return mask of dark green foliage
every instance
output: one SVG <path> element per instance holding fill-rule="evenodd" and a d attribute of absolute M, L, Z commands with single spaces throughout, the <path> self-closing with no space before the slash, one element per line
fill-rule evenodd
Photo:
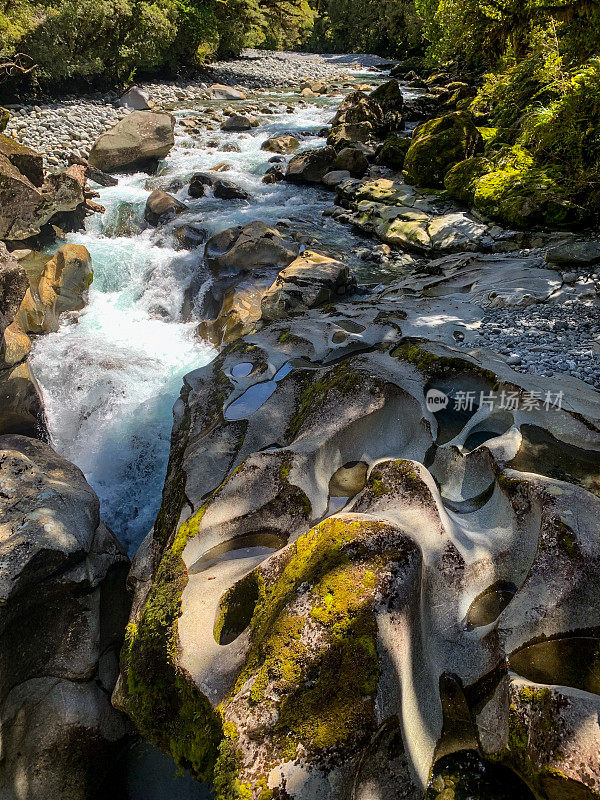
<path fill-rule="evenodd" d="M 77 79 L 125 82 L 137 72 L 149 73 L 198 65 L 206 60 L 238 54 L 244 46 L 293 46 L 312 21 L 313 13 L 306 0 L 36 0 L 0 0 L 0 75 L 16 93 L 29 83 L 45 85 L 63 80 Z M 16 53 L 23 54 L 24 65 L 36 67 L 25 75 L 19 70 L 1 68 L 12 60 Z"/>
<path fill-rule="evenodd" d="M 415 8 L 414 0 L 313 0 L 317 16 L 311 37 L 305 44 L 305 49 L 326 52 L 352 52 L 375 53 L 387 56 L 403 57 L 422 50 L 423 43 L 422 30 L 422 22 Z"/>

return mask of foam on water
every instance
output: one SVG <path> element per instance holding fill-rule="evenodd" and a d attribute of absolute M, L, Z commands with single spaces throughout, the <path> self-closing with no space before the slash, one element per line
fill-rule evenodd
<path fill-rule="evenodd" d="M 190 210 L 159 230 L 143 230 L 143 210 L 149 193 L 146 174 L 119 176 L 118 186 L 100 189 L 100 203 L 106 207 L 106 214 L 90 217 L 85 232 L 69 235 L 69 241 L 85 245 L 91 253 L 94 275 L 87 308 L 64 319 L 58 332 L 37 339 L 30 362 L 42 393 L 52 442 L 57 451 L 80 467 L 101 499 L 101 516 L 133 554 L 152 524 L 158 511 L 169 452 L 173 405 L 186 372 L 208 363 L 215 353 L 195 337 L 196 320 L 187 323 L 180 317 L 185 292 L 202 258 L 202 251 L 175 251 L 172 228 L 187 221 L 199 223 L 212 233 L 257 219 L 273 222 L 288 218 L 294 226 L 317 233 L 321 242 L 333 244 L 348 233 L 320 215 L 331 202 L 331 194 L 322 189 L 303 188 L 285 183 L 266 185 L 261 180 L 273 154 L 260 149 L 266 138 L 284 132 L 302 133 L 300 150 L 325 144 L 317 133 L 327 124 L 339 99 L 330 99 L 286 113 L 272 116 L 261 127 L 246 133 L 207 131 L 198 137 L 178 136 L 171 154 L 161 166 L 159 174 L 184 186 L 177 194 Z M 196 201 L 188 197 L 186 187 L 195 172 L 207 170 L 225 160 L 231 168 L 221 176 L 245 188 L 252 195 L 249 202 L 225 201 L 208 194 Z M 117 236 L 123 204 L 127 205 L 134 232 L 128 236 Z M 223 145 L 237 143 L 241 152 L 229 152 Z M 210 139 L 218 140 L 218 147 L 207 147 Z"/>
<path fill-rule="evenodd" d="M 181 256 L 169 248 L 154 246 L 148 232 L 132 238 L 107 238 L 96 231 L 68 237 L 90 249 L 95 274 L 86 309 L 63 320 L 59 331 L 36 340 L 31 362 L 34 374 L 41 387 L 53 446 L 64 456 L 79 466 L 100 498 L 102 517 L 132 553 L 153 524 L 158 509 L 169 452 L 173 404 L 181 387 L 183 375 L 209 361 L 213 352 L 195 337 L 195 323 L 183 323 L 179 317 L 184 293 L 194 267 L 189 255 Z M 115 203 L 121 194 L 112 189 Z"/>

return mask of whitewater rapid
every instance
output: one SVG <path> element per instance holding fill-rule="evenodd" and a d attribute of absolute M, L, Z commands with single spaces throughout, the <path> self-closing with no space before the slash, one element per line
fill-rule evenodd
<path fill-rule="evenodd" d="M 150 189 L 146 173 L 119 177 L 116 187 L 99 189 L 99 201 L 107 210 L 88 219 L 85 231 L 67 236 L 69 242 L 85 245 L 91 253 L 94 275 L 86 309 L 63 318 L 59 331 L 37 339 L 29 362 L 43 397 L 51 443 L 59 453 L 80 467 L 101 500 L 101 516 L 132 554 L 152 526 L 159 507 L 169 453 L 173 406 L 186 373 L 210 362 L 215 352 L 195 335 L 198 319 L 183 320 L 182 309 L 185 292 L 202 261 L 202 247 L 194 251 L 176 250 L 171 224 L 157 230 L 144 228 L 143 212 Z M 331 203 L 331 195 L 323 190 L 302 188 L 284 183 L 265 185 L 261 180 L 272 154 L 260 149 L 267 137 L 283 132 L 302 132 L 302 150 L 324 144 L 318 135 L 341 98 L 330 98 L 320 104 L 296 109 L 294 113 L 267 117 L 263 126 L 244 134 L 207 131 L 199 135 L 179 135 L 169 157 L 158 168 L 160 179 L 184 187 L 174 193 L 190 210 L 177 218 L 176 225 L 189 221 L 202 225 L 209 234 L 257 219 L 273 222 L 286 221 L 334 247 L 345 237 L 339 225 L 322 219 L 322 210 Z M 247 202 L 220 200 L 210 194 L 195 201 L 188 197 L 186 188 L 193 173 L 206 170 L 225 160 L 231 167 L 223 176 L 246 189 L 252 198 Z M 127 236 L 119 227 L 124 215 L 129 217 Z M 178 109 L 176 115 L 182 117 L 194 109 Z M 231 152 L 226 145 L 237 144 L 241 152 Z"/>

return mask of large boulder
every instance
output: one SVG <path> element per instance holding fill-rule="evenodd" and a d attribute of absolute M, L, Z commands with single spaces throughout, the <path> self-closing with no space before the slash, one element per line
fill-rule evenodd
<path fill-rule="evenodd" d="M 390 80 L 367 95 L 360 89 L 348 95 L 342 102 L 333 120 L 328 142 L 338 150 L 356 142 L 368 143 L 380 139 L 391 131 L 403 129 L 404 125 L 402 113 L 404 100 L 397 80 Z"/>
<path fill-rule="evenodd" d="M 225 131 L 246 131 L 255 126 L 255 121 L 252 117 L 242 114 L 230 114 L 224 121 L 221 126 L 221 129 Z"/>
<path fill-rule="evenodd" d="M 222 272 L 227 270 L 240 271 L 249 271 L 258 267 L 271 266 L 283 267 L 291 263 L 298 254 L 298 245 L 285 239 L 278 230 L 261 221 L 256 221 L 243 226 L 229 228 L 211 237 L 206 244 L 205 257 L 208 264 L 215 272 Z"/>
<path fill-rule="evenodd" d="M 336 152 L 333 147 L 327 146 L 327 147 L 309 150 L 295 156 L 290 160 L 284 180 L 295 183 L 320 183 L 325 175 L 333 169 L 333 165 L 336 157 Z"/>
<path fill-rule="evenodd" d="M 29 280 L 25 271 L 15 258 L 8 252 L 5 245 L 0 242 L 0 433 L 17 432 L 36 436 L 44 430 L 44 420 L 42 403 L 32 379 L 27 365 L 24 360 L 29 353 L 30 341 L 26 334 L 10 327 L 28 289 Z"/>
<path fill-rule="evenodd" d="M 11 137 L 0 135 L 0 155 L 8 159 L 9 162 L 36 187 L 41 187 L 44 181 L 43 156 L 39 153 L 28 147 L 21 144 Z"/>
<path fill-rule="evenodd" d="M 81 224 L 86 215 L 85 172 L 83 166 L 73 165 L 63 172 L 48 175 L 42 186 L 35 186 L 27 176 L 23 174 L 7 156 L 0 154 L 0 238 L 6 240 L 22 240 L 39 234 L 44 226 L 58 215 L 65 215 L 75 228 Z M 35 162 L 27 155 L 24 164 L 35 178 Z"/>
<path fill-rule="evenodd" d="M 295 312 L 301 312 L 338 299 L 356 285 L 356 281 L 351 277 L 347 266 L 332 258 L 308 250 L 280 272 L 275 281 L 264 295 L 261 302 L 262 318 L 267 321 L 284 318 Z"/>
<path fill-rule="evenodd" d="M 417 127 L 414 132 L 411 144 L 404 161 L 404 172 L 409 183 L 427 187 L 443 187 L 446 174 L 451 167 L 484 151 L 484 140 L 469 112 L 459 111 L 429 121 Z"/>
<path fill-rule="evenodd" d="M 143 111 L 134 111 L 97 139 L 93 146 L 88 159 L 90 164 L 104 172 L 110 172 L 154 169 L 158 160 L 165 157 L 174 145 L 174 133 L 175 117 L 165 112 Z"/>
<path fill-rule="evenodd" d="M 243 91 L 227 85 L 219 84 L 214 84 L 207 90 L 211 99 L 220 100 L 241 100 L 246 99 L 246 95 Z"/>
<path fill-rule="evenodd" d="M 166 192 L 159 190 L 154 190 L 149 196 L 146 203 L 144 215 L 145 220 L 152 226 L 157 226 L 168 221 L 178 214 L 187 210 L 186 206 L 171 195 Z"/>
<path fill-rule="evenodd" d="M 149 94 L 144 90 L 137 86 L 133 86 L 121 96 L 119 100 L 119 106 L 132 110 L 142 111 L 143 110 L 150 110 L 149 100 L 150 100 Z"/>
<path fill-rule="evenodd" d="M 125 586 L 129 560 L 116 539 L 100 520 L 98 499 L 79 469 L 57 455 L 45 442 L 14 435 L 0 437 L 0 482 L 3 488 L 0 498 L 0 546 L 3 567 L 0 588 L 0 732 L 3 750 L 0 762 L 0 796 L 5 800 L 101 800 L 103 780 L 109 775 L 130 731 L 126 718 L 111 706 L 110 698 L 118 673 L 118 658 L 130 604 Z"/>
<path fill-rule="evenodd" d="M 404 127 L 402 112 L 403 112 L 404 100 L 398 80 L 390 80 L 380 85 L 370 93 L 369 99 L 378 103 L 382 109 L 384 118 L 383 123 L 385 132 L 391 131 L 400 130 Z"/>
<path fill-rule="evenodd" d="M 299 147 L 299 141 L 295 136 L 287 134 L 281 134 L 267 139 L 261 146 L 262 150 L 279 154 L 288 154 L 293 152 Z"/>
<path fill-rule="evenodd" d="M 552 228 L 580 226 L 589 220 L 585 207 L 576 203 L 570 198 L 558 176 L 547 170 L 537 162 L 527 150 L 519 146 L 502 148 L 490 158 L 480 156 L 465 159 L 456 164 L 447 172 L 444 183 L 449 193 L 466 204 L 471 205 L 488 217 L 509 226 L 522 228 L 546 226 Z"/>
<path fill-rule="evenodd" d="M 266 290 L 272 282 L 272 269 L 257 269 L 250 273 L 240 273 L 232 283 L 213 284 L 204 295 L 200 313 L 202 320 L 197 329 L 200 337 L 216 347 L 229 343 L 255 330 L 261 319 L 261 301 Z"/>
<path fill-rule="evenodd" d="M 60 317 L 64 312 L 81 310 L 86 304 L 88 290 L 93 280 L 93 273 L 90 253 L 84 246 L 68 244 L 61 247 L 45 266 L 39 278 L 26 292 L 12 321 L 4 333 L 4 364 L 10 366 L 17 364 L 26 358 L 31 348 L 30 336 L 42 334 L 58 330 Z"/>
<path fill-rule="evenodd" d="M 332 122 L 331 131 L 328 138 L 328 144 L 340 149 L 355 142 L 368 143 L 377 138 L 378 134 L 384 123 L 383 110 L 377 101 L 373 101 L 363 92 L 358 90 L 346 96 L 340 105 Z"/>
<path fill-rule="evenodd" d="M 346 147 L 341 150 L 336 157 L 333 166 L 334 170 L 349 171 L 352 177 L 362 177 L 366 172 L 369 166 L 368 158 L 362 150 L 356 147 Z"/>
<path fill-rule="evenodd" d="M 231 200 L 232 199 L 246 199 L 250 196 L 248 192 L 231 181 L 223 178 L 218 178 L 212 185 L 214 196 L 221 199 Z"/>

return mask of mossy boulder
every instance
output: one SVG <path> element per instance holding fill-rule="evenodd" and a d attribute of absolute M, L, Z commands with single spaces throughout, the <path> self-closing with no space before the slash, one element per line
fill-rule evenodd
<path fill-rule="evenodd" d="M 477 180 L 490 171 L 491 164 L 486 158 L 479 156 L 462 161 L 450 168 L 445 177 L 444 181 L 444 185 L 447 191 L 454 197 L 467 205 L 472 205 L 474 201 L 475 187 Z"/>
<path fill-rule="evenodd" d="M 372 101 L 376 101 L 380 106 L 384 115 L 384 124 L 390 131 L 402 129 L 404 126 L 402 115 L 404 102 L 402 93 L 398 81 L 394 79 L 382 84 L 372 91 L 368 98 Z"/>
<path fill-rule="evenodd" d="M 405 159 L 404 168 L 407 181 L 413 184 L 430 187 L 443 187 L 446 173 L 454 165 L 484 151 L 484 140 L 477 128 L 470 113 L 463 111 L 457 111 L 429 121 L 417 127 Z"/>
<path fill-rule="evenodd" d="M 377 156 L 377 163 L 381 165 L 397 171 L 403 170 L 405 158 L 411 143 L 410 139 L 398 135 L 394 133 L 390 133 L 386 138 L 382 147 Z"/>
<path fill-rule="evenodd" d="M 474 157 L 457 164 L 446 173 L 444 185 L 451 194 L 462 202 L 474 206 L 485 215 L 504 224 L 517 227 L 567 227 L 576 226 L 586 221 L 586 211 L 565 196 L 558 176 L 542 168 L 524 148 L 515 146 L 502 148 L 493 158 Z"/>
<path fill-rule="evenodd" d="M 10 117 L 8 110 L 0 106 L 0 133 L 4 131 L 8 124 Z"/>

